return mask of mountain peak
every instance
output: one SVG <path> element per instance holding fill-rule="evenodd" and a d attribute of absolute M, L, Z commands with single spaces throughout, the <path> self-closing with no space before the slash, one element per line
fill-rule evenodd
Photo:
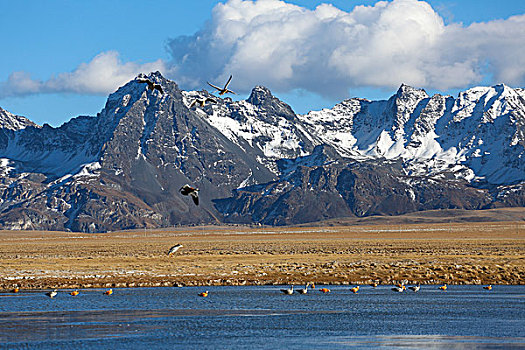
<path fill-rule="evenodd" d="M 30 126 L 38 127 L 39 126 L 28 119 L 22 116 L 15 115 L 5 110 L 0 107 L 0 129 L 20 130 Z"/>
<path fill-rule="evenodd" d="M 413 95 L 415 96 L 428 97 L 428 96 L 425 90 L 420 88 L 415 88 L 411 86 L 407 85 L 403 83 L 399 88 L 396 93 L 396 97 L 409 96 Z"/>
<path fill-rule="evenodd" d="M 295 117 L 295 113 L 289 105 L 283 102 L 274 96 L 269 89 L 263 86 L 257 86 L 253 88 L 249 98 L 246 101 L 251 104 L 265 109 L 275 115 L 283 117 L 289 120 L 293 120 Z"/>
<path fill-rule="evenodd" d="M 265 103 L 267 101 L 271 101 L 276 98 L 274 97 L 269 89 L 263 86 L 258 85 L 252 89 L 252 91 L 248 99 L 247 100 L 248 102 L 254 105 L 261 105 Z"/>
<path fill-rule="evenodd" d="M 160 71 L 154 71 L 156 72 L 151 72 L 148 74 L 143 73 L 139 73 L 137 77 L 135 79 L 139 78 L 148 79 L 156 81 L 158 80 L 162 81 L 167 79 L 162 75 Z"/>

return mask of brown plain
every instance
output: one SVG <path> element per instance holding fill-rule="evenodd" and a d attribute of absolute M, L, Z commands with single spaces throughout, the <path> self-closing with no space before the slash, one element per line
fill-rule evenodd
<path fill-rule="evenodd" d="M 0 288 L 6 290 L 18 286 L 23 289 L 210 285 L 304 284 L 308 282 L 319 284 L 393 284 L 405 280 L 409 283 L 434 284 L 525 284 L 525 223 L 521 221 L 510 222 L 361 225 L 274 228 L 268 227 L 215 226 L 158 230 L 142 230 L 94 234 L 80 233 L 30 231 L 0 231 Z M 178 243 L 185 246 L 170 258 L 167 254 L 168 248 Z"/>

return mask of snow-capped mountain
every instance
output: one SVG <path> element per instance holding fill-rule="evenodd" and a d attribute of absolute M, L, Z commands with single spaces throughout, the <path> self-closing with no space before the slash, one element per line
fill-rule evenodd
<path fill-rule="evenodd" d="M 428 96 L 425 91 L 404 85 L 388 101 L 371 101 L 356 98 L 343 101 L 332 108 L 298 115 L 263 86 L 256 86 L 247 100 L 236 101 L 214 97 L 206 91 L 181 91 L 175 82 L 166 79 L 157 72 L 146 77 L 162 86 L 164 92 L 148 90 L 146 84 L 134 79 L 109 96 L 105 108 L 95 117 L 77 117 L 57 128 L 39 125 L 0 109 L 0 228 L 61 229 L 98 231 L 143 227 L 162 227 L 180 224 L 223 222 L 260 222 L 272 224 L 298 223 L 343 216 L 382 214 L 399 214 L 416 210 L 447 208 L 479 209 L 494 206 L 525 206 L 525 136 L 525 91 L 501 85 L 468 89 L 456 98 L 440 95 Z M 200 188 L 201 203 L 198 207 L 177 191 L 185 182 Z M 215 99 L 202 106 L 191 103 L 202 96 Z"/>
<path fill-rule="evenodd" d="M 516 183 L 525 180 L 524 130 L 523 125 L 525 118 L 525 94 L 523 89 L 513 89 L 503 85 L 473 88 L 461 93 L 457 99 L 450 96 L 435 95 L 430 98 L 424 90 L 416 89 L 402 85 L 396 94 L 387 101 L 370 101 L 359 99 L 347 100 L 330 109 L 310 113 L 299 117 L 311 130 L 322 136 L 322 142 L 333 146 L 341 155 L 361 159 L 403 159 L 408 174 L 425 176 L 438 174 L 447 171 L 453 171 L 457 177 L 472 180 L 485 181 L 492 184 L 503 184 Z"/>
<path fill-rule="evenodd" d="M 314 147 L 314 143 L 309 133 L 304 130 L 302 124 L 290 106 L 273 96 L 267 88 L 258 86 L 253 89 L 249 98 L 242 101 L 233 101 L 229 98 L 223 99 L 217 99 L 217 102 L 196 110 L 207 122 L 222 132 L 226 137 L 246 151 L 256 154 L 258 160 L 274 173 L 279 174 L 274 160 L 283 158 L 287 159 L 310 154 Z M 185 102 L 189 106 L 194 98 L 211 96 L 204 90 L 203 92 L 184 92 Z"/>

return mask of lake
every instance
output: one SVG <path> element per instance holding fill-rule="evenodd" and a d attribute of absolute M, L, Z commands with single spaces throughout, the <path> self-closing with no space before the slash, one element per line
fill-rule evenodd
<path fill-rule="evenodd" d="M 399 293 L 390 290 L 391 286 L 362 286 L 357 294 L 352 293 L 349 286 L 326 286 L 331 292 L 321 294 L 319 285 L 305 294 L 284 295 L 280 293 L 281 286 L 151 288 L 114 289 L 112 296 L 103 295 L 103 290 L 80 290 L 80 294 L 74 297 L 62 290 L 53 300 L 40 291 L 0 294 L 0 348 L 63 349 L 174 349 L 212 349 L 249 347 L 265 349 L 310 349 L 322 347 L 330 349 L 365 348 L 437 348 L 473 348 L 500 349 L 525 347 L 525 286 L 495 286 L 492 291 L 483 290 L 481 286 L 449 286 L 448 291 L 440 291 L 436 285 L 424 285 L 418 293 L 410 291 Z M 197 295 L 206 289 L 210 293 L 206 299 Z"/>

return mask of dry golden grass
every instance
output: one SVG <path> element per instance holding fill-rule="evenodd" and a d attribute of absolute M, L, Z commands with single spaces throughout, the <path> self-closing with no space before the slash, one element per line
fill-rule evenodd
<path fill-rule="evenodd" d="M 525 284 L 525 222 L 497 222 L 488 223 L 424 224 L 279 228 L 207 227 L 165 230 L 134 231 L 93 234 L 56 232 L 0 231 L 0 288 L 10 289 L 17 285 L 23 288 L 68 288 L 197 285 L 290 284 L 302 284 L 307 282 L 339 284 L 361 284 L 374 282 L 389 284 L 404 280 L 423 283 Z M 177 242 L 185 246 L 169 258 L 166 251 Z"/>

